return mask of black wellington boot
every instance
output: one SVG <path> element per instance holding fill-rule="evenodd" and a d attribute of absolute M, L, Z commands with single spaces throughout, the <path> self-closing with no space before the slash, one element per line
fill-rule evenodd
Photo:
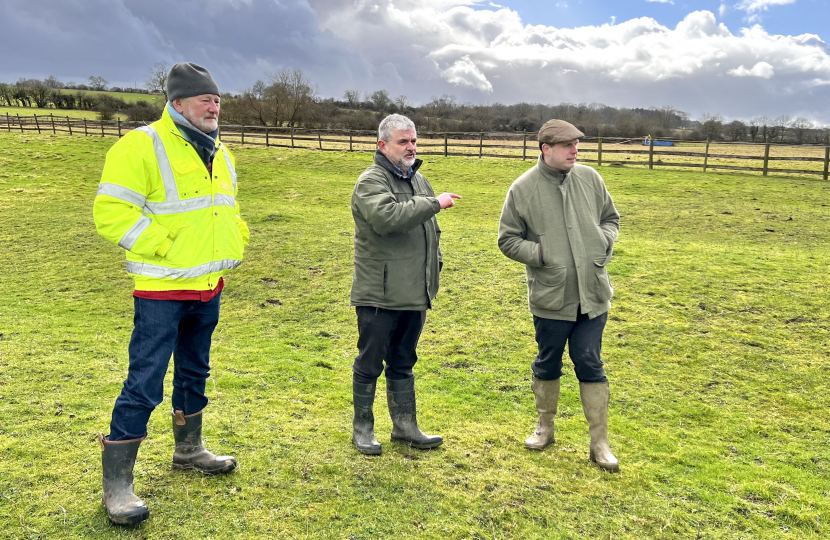
<path fill-rule="evenodd" d="M 374 435 L 374 427 L 373 404 L 375 398 L 376 388 L 376 382 L 366 384 L 353 381 L 353 399 L 354 407 L 353 430 L 352 442 L 361 453 L 369 455 L 376 455 L 381 454 L 382 448 L 380 444 L 376 439 Z"/>
<path fill-rule="evenodd" d="M 426 435 L 418 428 L 416 413 L 416 404 L 414 382 L 414 377 L 398 380 L 387 379 L 387 398 L 390 415 L 393 423 L 393 428 L 390 439 L 408 443 L 416 449 L 431 449 L 440 446 L 443 442 L 443 438 L 439 435 Z"/>
<path fill-rule="evenodd" d="M 202 422 L 203 418 L 202 411 L 185 417 L 183 411 L 177 410 L 173 412 L 173 430 L 175 442 L 175 450 L 172 463 L 172 468 L 178 470 L 196 470 L 205 474 L 221 474 L 233 471 L 237 466 L 236 458 L 229 456 L 217 456 L 206 450 L 202 443 Z"/>
<path fill-rule="evenodd" d="M 103 486 L 103 493 L 102 502 L 112 523 L 122 525 L 133 525 L 149 518 L 149 510 L 145 503 L 133 493 L 133 471 L 139 447 L 144 438 L 121 441 L 109 441 L 107 436 L 99 435 L 99 440 L 102 452 Z"/>

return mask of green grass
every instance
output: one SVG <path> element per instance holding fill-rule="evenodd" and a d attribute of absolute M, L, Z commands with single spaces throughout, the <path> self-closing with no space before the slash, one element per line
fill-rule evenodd
<path fill-rule="evenodd" d="M 830 516 L 830 428 L 827 421 L 828 315 L 828 184 L 813 179 L 600 168 L 622 216 L 621 234 L 610 270 L 616 291 L 604 342 L 604 357 L 611 382 L 610 441 L 623 469 L 620 475 L 604 473 L 588 462 L 588 436 L 572 371 L 564 376 L 556 444 L 540 454 L 524 450 L 522 443 L 535 425 L 529 366 L 535 352 L 531 318 L 527 310 L 523 267 L 503 257 L 496 247 L 497 220 L 507 187 L 531 162 L 428 157 L 422 169 L 437 190 L 463 194 L 456 208 L 439 214 L 445 258 L 441 290 L 422 337 L 416 371 L 421 427 L 447 439 L 440 449 L 424 453 L 389 441 L 390 422 L 381 392 L 375 408 L 382 457 L 362 457 L 351 447 L 351 365 L 356 343 L 355 316 L 348 306 L 353 228 L 348 201 L 356 177 L 370 162 L 369 154 L 237 148 L 241 206 L 253 233 L 243 266 L 228 274 L 220 324 L 215 333 L 205 435 L 211 450 L 234 453 L 242 466 L 235 475 L 213 478 L 171 471 L 170 398 L 154 412 L 136 469 L 136 489 L 151 508 L 151 519 L 136 529 L 111 528 L 100 503 L 100 454 L 94 435 L 107 429 L 111 407 L 125 376 L 132 311 L 131 287 L 121 250 L 96 236 L 90 210 L 106 151 L 115 139 L 0 133 L 0 241 L 3 269 L 0 287 L 0 529 L 7 538 L 373 538 L 826 538 Z"/>
<path fill-rule="evenodd" d="M 51 114 L 58 118 L 82 118 L 98 120 L 98 112 L 94 111 L 47 108 L 27 107 L 14 107 L 0 106 L 0 117 L 5 117 L 7 113 L 10 117 L 20 116 L 31 117 L 34 115 L 47 117 Z M 119 113 L 114 114 L 115 119 L 119 117 L 123 120 L 127 119 L 126 115 Z M 0 118 L 3 124 L 5 129 L 5 118 Z M 48 118 L 44 121 L 48 122 Z"/>

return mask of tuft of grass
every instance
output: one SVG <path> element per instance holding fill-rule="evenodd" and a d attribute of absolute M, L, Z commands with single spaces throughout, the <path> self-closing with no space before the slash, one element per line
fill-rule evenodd
<path fill-rule="evenodd" d="M 573 373 L 564 376 L 556 444 L 543 452 L 530 453 L 521 444 L 535 423 L 529 365 L 536 352 L 522 266 L 503 257 L 496 246 L 497 221 L 508 185 L 533 162 L 427 157 L 422 170 L 438 192 L 451 190 L 465 197 L 453 209 L 439 213 L 445 257 L 441 292 L 422 336 L 416 373 L 420 422 L 425 431 L 443 434 L 447 442 L 436 451 L 418 451 L 389 441 L 390 423 L 382 390 L 375 403 L 376 432 L 384 448 L 383 456 L 363 457 L 351 447 L 351 363 L 356 350 L 355 316 L 348 303 L 353 251 L 349 199 L 356 177 L 370 162 L 370 155 L 237 147 L 241 209 L 253 232 L 244 265 L 227 275 L 220 324 L 214 336 L 204 435 L 210 450 L 237 455 L 241 470 L 223 478 L 171 471 L 172 438 L 167 400 L 154 414 L 136 466 L 136 491 L 152 508 L 149 522 L 116 533 L 123 538 L 589 538 L 826 538 L 830 430 L 826 421 L 829 234 L 826 227 L 827 185 L 812 179 L 600 168 L 622 216 L 621 235 L 609 270 L 616 292 L 602 349 L 612 386 L 609 438 L 623 469 L 619 475 L 605 474 L 588 462 L 588 434 Z M 123 252 L 96 235 L 90 209 L 110 139 L 0 133 L 0 247 L 4 263 L 0 289 L 0 529 L 6 538 L 109 538 L 114 532 L 100 504 L 100 458 L 95 433 L 107 430 L 111 408 L 125 375 L 132 314 L 131 283 L 124 272 Z"/>

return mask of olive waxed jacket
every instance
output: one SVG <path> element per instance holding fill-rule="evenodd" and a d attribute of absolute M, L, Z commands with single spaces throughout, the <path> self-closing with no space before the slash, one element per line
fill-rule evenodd
<path fill-rule="evenodd" d="M 416 160 L 410 178 L 404 178 L 380 151 L 376 151 L 373 164 L 361 174 L 355 186 L 351 201 L 351 207 L 355 225 L 354 245 L 355 249 L 353 282 L 351 292 L 351 305 L 376 307 L 395 310 L 409 310 L 420 311 L 429 309 L 439 287 L 439 274 L 441 265 L 440 232 L 435 216 L 440 210 L 440 204 L 426 178 L 417 171 L 423 161 Z"/>
<path fill-rule="evenodd" d="M 613 291 L 606 270 L 619 229 L 619 215 L 599 173 L 590 167 L 578 164 L 566 174 L 550 169 L 540 158 L 539 162 L 515 181 L 509 189 L 499 223 L 498 246 L 506 256 L 526 265 L 529 306 L 532 314 L 543 318 L 575 321 L 578 308 L 592 318 L 608 311 Z"/>

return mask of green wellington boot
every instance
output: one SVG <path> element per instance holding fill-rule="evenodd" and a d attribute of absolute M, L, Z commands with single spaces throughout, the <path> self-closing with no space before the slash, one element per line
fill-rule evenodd
<path fill-rule="evenodd" d="M 374 435 L 374 427 L 373 404 L 375 398 L 376 388 L 376 382 L 366 384 L 353 381 L 353 399 L 354 409 L 352 442 L 361 453 L 369 455 L 376 455 L 381 454 L 382 448 L 380 444 L 376 439 Z"/>
<path fill-rule="evenodd" d="M 149 518 L 149 510 L 145 503 L 133 493 L 133 471 L 139 447 L 144 438 L 121 441 L 109 441 L 107 436 L 99 435 L 99 441 L 102 452 L 103 488 L 102 502 L 112 523 L 122 525 L 133 525 Z"/>
<path fill-rule="evenodd" d="M 538 379 L 533 376 L 532 383 L 532 388 L 535 398 L 536 409 L 538 413 L 538 421 L 536 429 L 532 435 L 525 442 L 526 448 L 533 450 L 542 450 L 550 444 L 555 442 L 554 425 L 554 418 L 557 412 L 558 401 L 560 392 L 560 379 L 548 381 Z"/>
<path fill-rule="evenodd" d="M 590 441 L 590 460 L 595 463 L 602 469 L 612 472 L 619 472 L 619 462 L 612 452 L 607 439 L 607 414 L 610 397 L 610 387 L 608 382 L 602 383 L 580 383 L 580 394 L 585 416 L 589 424 Z"/>
<path fill-rule="evenodd" d="M 233 471 L 237 466 L 236 458 L 229 456 L 217 456 L 206 450 L 202 443 L 202 411 L 191 415 L 185 416 L 181 410 L 175 410 L 172 415 L 175 444 L 175 450 L 172 463 L 172 468 L 178 470 L 196 470 L 205 474 L 221 474 Z"/>
<path fill-rule="evenodd" d="M 408 443 L 415 449 L 431 449 L 440 446 L 443 442 L 443 438 L 439 435 L 426 435 L 418 427 L 416 415 L 416 404 L 414 382 L 414 377 L 406 379 L 398 380 L 387 379 L 387 398 L 390 415 L 393 423 L 393 428 L 390 439 Z"/>

